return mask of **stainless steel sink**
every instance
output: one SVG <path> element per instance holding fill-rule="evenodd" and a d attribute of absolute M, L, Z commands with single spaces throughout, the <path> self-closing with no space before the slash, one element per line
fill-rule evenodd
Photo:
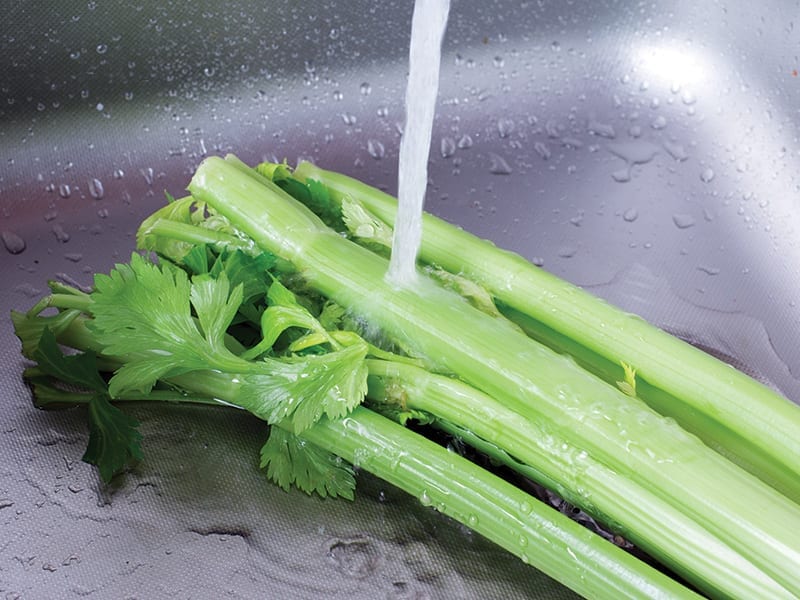
<path fill-rule="evenodd" d="M 799 298 L 800 162 L 800 2 L 774 0 L 762 3 L 589 1 L 453 2 L 445 41 L 426 208 L 509 249 L 733 363 L 800 402 Z M 89 286 L 92 274 L 130 256 L 138 221 L 163 202 L 163 191 L 179 196 L 202 157 L 233 151 L 246 161 L 305 158 L 394 191 L 412 2 L 154 2 L 139 0 L 128 4 L 82 1 L 14 3 L 0 25 L 0 229 L 5 248 L 0 248 L 2 312 L 30 307 L 52 277 Z M 257 452 L 265 434 L 263 424 L 238 413 L 207 408 L 139 407 L 147 460 L 109 487 L 101 486 L 93 470 L 79 461 L 87 438 L 81 410 L 45 413 L 34 410 L 20 376 L 24 364 L 7 318 L 0 321 L 2 423 L 0 427 L 0 590 L 6 598 L 486 598 L 571 597 L 570 593 L 489 543 L 366 474 L 360 474 L 357 501 L 324 501 L 275 489 L 257 469 Z"/>

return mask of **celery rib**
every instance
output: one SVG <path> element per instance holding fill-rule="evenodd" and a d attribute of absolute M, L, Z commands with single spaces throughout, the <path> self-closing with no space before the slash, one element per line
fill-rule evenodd
<path fill-rule="evenodd" d="M 640 392 L 642 398 L 663 414 L 676 418 L 680 424 L 796 501 L 800 503 L 800 410 L 791 402 L 753 379 L 705 353 L 649 324 L 534 266 L 524 259 L 428 214 L 423 218 L 423 238 L 420 259 L 455 273 L 460 273 L 482 285 L 501 302 L 538 322 L 567 339 L 572 347 L 581 347 L 608 363 L 617 365 L 622 361 L 637 367 L 637 377 L 657 393 Z M 348 195 L 361 202 L 367 209 L 390 225 L 395 221 L 396 199 L 354 179 L 303 162 L 297 168 L 294 175 L 302 180 L 318 180 L 340 199 Z M 596 361 L 592 359 L 584 363 L 590 366 Z"/>
<path fill-rule="evenodd" d="M 370 359 L 370 397 L 382 401 L 391 401 L 386 392 L 387 386 L 396 385 L 402 389 L 405 407 L 424 411 L 488 440 L 524 465 L 535 465 L 535 480 L 556 491 L 566 499 L 602 521 L 624 525 L 617 530 L 643 549 L 660 558 L 668 566 L 699 588 L 732 597 L 792 598 L 793 595 L 692 519 L 674 508 L 646 487 L 609 469 L 589 453 L 569 447 L 569 443 L 499 404 L 491 398 L 456 380 L 427 372 L 415 366 Z M 571 472 L 571 486 L 564 487 L 563 472 Z M 680 530 L 681 536 L 667 535 Z"/>
<path fill-rule="evenodd" d="M 403 345 L 421 353 L 513 409 L 543 423 L 620 474 L 651 488 L 656 495 L 692 518 L 791 592 L 800 592 L 800 574 L 793 566 L 800 563 L 800 547 L 793 532 L 800 531 L 800 508 L 715 453 L 671 422 L 577 367 L 574 362 L 547 349 L 510 326 L 506 327 L 421 277 L 416 289 L 396 289 L 384 281 L 387 261 L 329 231 L 307 209 L 273 185 L 265 185 L 222 159 L 212 158 L 203 162 L 189 187 L 192 194 L 231 220 L 263 249 L 279 254 L 294 264 L 313 288 L 384 328 L 385 332 Z"/>

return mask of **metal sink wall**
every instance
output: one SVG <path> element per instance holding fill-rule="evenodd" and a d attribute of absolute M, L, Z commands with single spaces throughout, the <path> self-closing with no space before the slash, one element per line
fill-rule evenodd
<path fill-rule="evenodd" d="M 727 3 L 592 1 L 471 2 L 454 0 L 444 46 L 440 92 L 430 163 L 427 209 L 505 247 L 728 360 L 800 401 L 798 330 L 800 167 L 799 2 Z M 179 196 L 202 157 L 233 151 L 246 161 L 305 158 L 395 191 L 412 2 L 103 2 L 14 2 L 0 25 L 0 205 L 1 312 L 30 307 L 52 277 L 89 286 L 94 271 L 106 271 L 133 251 L 135 226 L 170 193 Z M 80 459 L 87 436 L 82 411 L 37 413 L 20 378 L 23 362 L 8 319 L 0 320 L 0 399 L 3 417 L 0 426 L 0 591 L 8 598 L 217 598 L 489 598 L 570 597 L 569 593 L 487 542 L 362 473 L 356 503 L 324 501 L 278 490 L 257 471 L 257 452 L 265 432 L 260 422 L 220 408 L 136 408 L 145 437 L 146 461 L 107 489 Z"/>

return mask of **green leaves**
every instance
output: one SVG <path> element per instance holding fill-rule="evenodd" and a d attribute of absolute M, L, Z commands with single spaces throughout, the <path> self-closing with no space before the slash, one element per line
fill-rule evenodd
<path fill-rule="evenodd" d="M 310 495 L 315 492 L 322 497 L 342 497 L 352 500 L 355 482 L 352 468 L 338 457 L 287 431 L 273 427 L 268 440 L 261 449 L 261 468 L 265 468 L 270 479 L 287 492 L 292 484 Z"/>
<path fill-rule="evenodd" d="M 282 189 L 297 200 L 305 205 L 321 218 L 327 225 L 338 231 L 344 231 L 345 227 L 342 218 L 341 207 L 331 197 L 327 186 L 316 180 L 301 181 L 293 176 L 289 168 L 285 164 L 263 163 L 256 166 L 256 171 L 270 179 Z"/>
<path fill-rule="evenodd" d="M 110 402 L 158 396 L 153 387 L 159 380 L 175 386 L 176 377 L 190 373 L 199 380 L 222 374 L 228 383 L 214 389 L 214 395 L 288 431 L 280 442 L 283 454 L 300 470 L 289 478 L 281 475 L 282 486 L 296 480 L 302 490 L 352 497 L 352 482 L 334 459 L 318 453 L 302 454 L 303 443 L 291 439 L 324 418 L 341 419 L 363 401 L 367 390 L 367 343 L 354 334 L 337 340 L 291 291 L 268 272 L 276 260 L 269 254 L 253 255 L 237 250 L 219 250 L 199 244 L 184 255 L 184 265 L 193 275 L 163 258 L 159 265 L 136 253 L 127 264 L 119 264 L 107 275 L 96 275 L 93 293 L 76 301 L 70 296 L 51 296 L 40 308 L 53 307 L 62 310 L 56 315 L 14 314 L 15 327 L 31 357 L 39 364 L 26 372 L 42 407 L 59 407 L 78 403 L 88 405 L 90 438 L 83 460 L 97 466 L 105 482 L 132 460 L 141 459 L 139 425 Z M 263 338 L 251 360 L 239 342 L 231 342 L 231 325 L 242 319 L 243 306 L 261 318 Z M 80 348 L 99 351 L 97 357 L 92 353 L 63 355 L 55 336 L 63 334 Z M 334 327 L 343 314 L 341 309 L 330 304 L 321 316 L 328 326 Z M 273 346 L 279 336 L 295 327 L 286 342 L 299 335 L 303 343 L 296 346 L 282 342 L 277 350 Z M 104 369 L 117 369 L 108 381 L 98 373 L 98 360 Z M 273 452 L 264 464 L 281 465 Z M 79 317 L 82 327 L 67 329 Z M 168 205 L 176 211 L 181 200 Z"/>
<path fill-rule="evenodd" d="M 343 418 L 363 401 L 367 388 L 366 343 L 360 343 L 326 354 L 289 357 L 280 360 L 265 359 L 263 372 L 246 373 L 240 376 L 241 384 L 235 402 L 252 413 L 270 423 L 284 423 L 298 434 L 318 421 L 323 414 L 332 419 Z"/>
<path fill-rule="evenodd" d="M 223 279 L 218 280 L 220 288 L 212 298 L 207 297 L 210 291 L 192 293 L 192 285 L 184 272 L 165 263 L 160 267 L 133 253 L 130 264 L 120 264 L 108 275 L 96 275 L 92 309 L 94 319 L 88 326 L 104 349 L 104 353 L 123 358 L 125 363 L 111 379 L 109 387 L 112 397 L 128 391 L 148 392 L 158 379 L 200 369 L 208 369 L 213 362 L 208 342 L 192 317 L 190 299 L 199 302 L 206 326 L 211 328 L 212 337 L 219 335 L 219 320 L 212 313 L 219 308 L 217 302 L 229 312 L 227 281 Z M 226 300 L 220 303 L 223 290 Z M 213 340 L 211 346 L 216 349 Z"/>
<path fill-rule="evenodd" d="M 137 429 L 139 423 L 134 419 L 121 411 L 110 403 L 106 395 L 93 395 L 89 402 L 89 418 L 90 432 L 88 444 L 82 460 L 97 467 L 102 480 L 107 482 L 127 464 L 132 460 L 142 460 L 142 455 L 140 446 L 141 436 Z"/>
<path fill-rule="evenodd" d="M 41 370 L 48 375 L 56 378 L 65 383 L 74 385 L 101 394 L 105 394 L 107 389 L 105 382 L 98 372 L 95 355 L 87 353 L 65 356 L 58 346 L 55 336 L 49 328 L 44 328 L 38 346 L 33 355 Z"/>
<path fill-rule="evenodd" d="M 55 336 L 49 329 L 45 328 L 34 355 L 42 374 L 85 390 L 84 397 L 88 397 L 89 441 L 82 460 L 96 466 L 103 481 L 108 482 L 130 462 L 142 459 L 141 436 L 137 429 L 138 422 L 111 404 L 105 381 L 98 373 L 95 355 L 88 353 L 65 356 L 59 348 Z M 42 377 L 34 383 L 34 394 L 39 389 L 48 396 L 46 402 L 55 403 L 59 392 L 59 388 L 41 383 Z M 74 400 L 79 394 L 64 391 L 64 396 Z"/>
<path fill-rule="evenodd" d="M 156 381 L 194 371 L 214 370 L 235 374 L 239 384 L 235 397 L 228 399 L 272 424 L 287 421 L 294 432 L 302 432 L 325 415 L 333 419 L 343 417 L 362 401 L 367 389 L 366 344 L 359 337 L 346 347 L 324 354 L 295 355 L 251 361 L 249 355 L 236 356 L 225 347 L 226 332 L 242 302 L 244 282 L 231 289 L 225 269 L 221 269 L 216 278 L 210 273 L 189 278 L 183 271 L 168 264 L 156 265 L 134 254 L 129 265 L 120 265 L 108 276 L 98 276 L 92 305 L 93 319 L 89 326 L 107 354 L 120 358 L 124 364 L 108 382 L 111 397 L 132 392 L 148 393 Z M 264 349 L 268 350 L 284 329 L 297 326 L 324 332 L 319 323 L 282 284 L 274 280 L 267 295 L 271 305 L 264 314 Z"/>

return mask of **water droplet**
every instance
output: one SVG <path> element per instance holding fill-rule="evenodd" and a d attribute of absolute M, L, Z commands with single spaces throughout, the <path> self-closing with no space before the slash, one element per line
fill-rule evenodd
<path fill-rule="evenodd" d="M 361 95 L 366 96 L 370 95 L 372 90 L 371 85 L 367 82 L 362 82 L 359 88 Z"/>
<path fill-rule="evenodd" d="M 63 183 L 58 186 L 59 195 L 63 198 L 66 199 L 71 196 L 71 188 L 69 184 Z"/>
<path fill-rule="evenodd" d="M 61 243 L 65 243 L 69 241 L 70 236 L 65 230 L 61 224 L 55 223 L 51 229 L 53 233 L 57 240 Z"/>
<path fill-rule="evenodd" d="M 659 115 L 652 121 L 651 126 L 653 129 L 658 130 L 664 129 L 667 125 L 667 119 L 663 115 Z"/>
<path fill-rule="evenodd" d="M 688 155 L 684 147 L 680 144 L 673 142 L 668 141 L 664 143 L 664 148 L 674 160 L 681 162 L 688 159 Z"/>
<path fill-rule="evenodd" d="M 43 103 L 39 102 L 36 107 L 37 111 L 41 112 L 45 110 L 46 108 L 46 107 Z"/>
<path fill-rule="evenodd" d="M 63 255 L 65 259 L 71 262 L 76 262 L 74 263 L 80 262 L 83 258 L 83 254 L 79 253 L 67 253 Z"/>
<path fill-rule="evenodd" d="M 639 215 L 637 208 L 630 208 L 623 213 L 623 219 L 627 222 L 635 222 Z"/>
<path fill-rule="evenodd" d="M 335 90 L 332 94 L 334 100 L 339 101 L 343 100 L 343 93 L 339 90 Z"/>
<path fill-rule="evenodd" d="M 552 154 L 550 150 L 544 142 L 538 141 L 535 142 L 533 147 L 535 152 L 544 160 L 548 160 Z"/>
<path fill-rule="evenodd" d="M 104 109 L 104 104 L 100 102 L 98 103 L 97 103 L 95 107 L 97 111 L 102 112 Z"/>
<path fill-rule="evenodd" d="M 715 276 L 720 273 L 720 269 L 716 267 L 712 267 L 704 265 L 698 265 L 697 270 L 705 273 L 710 276 Z"/>
<path fill-rule="evenodd" d="M 574 256 L 577 252 L 577 248 L 573 246 L 561 246 L 558 251 L 558 256 L 562 258 L 570 258 Z"/>
<path fill-rule="evenodd" d="M 80 51 L 75 50 L 75 51 L 70 52 L 69 57 L 71 58 L 69 59 L 75 60 L 79 59 L 81 55 Z"/>
<path fill-rule="evenodd" d="M 694 94 L 687 90 L 681 94 L 681 99 L 683 103 L 687 105 L 691 105 L 696 102 L 696 98 Z"/>
<path fill-rule="evenodd" d="M 499 56 L 495 56 L 493 60 L 493 63 L 496 68 L 502 68 L 504 65 L 504 61 L 503 57 Z"/>
<path fill-rule="evenodd" d="M 343 113 L 342 112 L 341 117 L 345 125 L 351 126 L 355 125 L 357 121 L 357 117 L 355 115 L 348 113 Z"/>
<path fill-rule="evenodd" d="M 630 181 L 631 177 L 631 165 L 629 164 L 624 167 L 613 172 L 612 172 L 611 176 L 616 182 L 623 183 Z"/>
<path fill-rule="evenodd" d="M 479 521 L 478 517 L 474 514 L 470 514 L 467 519 L 467 523 L 470 528 L 474 528 L 478 525 Z"/>
<path fill-rule="evenodd" d="M 429 506 L 432 504 L 432 500 L 427 490 L 423 490 L 420 495 L 419 497 L 420 503 L 424 506 Z"/>
<path fill-rule="evenodd" d="M 96 178 L 92 178 L 89 182 L 88 188 L 91 196 L 96 199 L 101 199 L 104 195 L 104 188 L 102 182 Z"/>
<path fill-rule="evenodd" d="M 98 218 L 107 218 L 110 214 L 108 209 L 106 208 L 102 208 L 97 211 Z"/>
<path fill-rule="evenodd" d="M 632 125 L 629 129 L 629 135 L 634 138 L 638 138 L 641 136 L 642 132 L 641 126 L 637 125 Z"/>
<path fill-rule="evenodd" d="M 501 138 L 506 138 L 513 130 L 515 125 L 513 120 L 506 118 L 500 118 L 497 122 L 497 127 L 498 133 Z"/>
<path fill-rule="evenodd" d="M 150 167 L 140 169 L 140 173 L 148 185 L 152 185 L 154 181 L 154 168 Z"/>
<path fill-rule="evenodd" d="M 446 136 L 441 139 L 440 144 L 440 151 L 442 158 L 449 158 L 455 153 L 456 149 L 456 141 L 450 137 Z"/>
<path fill-rule="evenodd" d="M 675 225 L 680 229 L 686 229 L 691 227 L 695 225 L 695 220 L 693 216 L 689 214 L 685 213 L 677 213 L 673 215 L 672 219 Z"/>
<path fill-rule="evenodd" d="M 512 170 L 507 161 L 499 155 L 495 153 L 489 153 L 490 163 L 490 173 L 497 175 L 508 175 L 512 173 Z"/>
<path fill-rule="evenodd" d="M 21 254 L 26 248 L 26 244 L 23 238 L 14 232 L 6 230 L 3 230 L 0 234 L 0 239 L 2 239 L 3 244 L 8 252 L 12 254 Z"/>
<path fill-rule="evenodd" d="M 101 43 L 96 46 L 96 52 L 101 55 L 106 53 L 108 49 L 108 47 L 105 43 Z"/>
<path fill-rule="evenodd" d="M 122 179 L 124 176 L 124 172 L 123 170 L 118 168 L 114 170 L 112 175 L 114 179 Z"/>
<path fill-rule="evenodd" d="M 327 554 L 342 574 L 360 580 L 367 578 L 376 570 L 381 561 L 381 553 L 378 547 L 372 543 L 370 537 L 366 534 L 359 534 L 350 538 L 335 538 L 330 541 Z"/>
<path fill-rule="evenodd" d="M 134 93 L 131 91 L 126 91 L 124 94 L 124 99 L 127 101 L 131 101 L 134 97 Z"/>
<path fill-rule="evenodd" d="M 203 70 L 204 75 L 208 77 L 213 77 L 215 73 L 215 68 L 210 66 L 206 66 Z"/>
<path fill-rule="evenodd" d="M 590 120 L 587 126 L 589 133 L 602 137 L 610 139 L 614 139 L 616 137 L 616 133 L 612 125 L 604 123 L 594 120 Z"/>
<path fill-rule="evenodd" d="M 386 106 L 382 106 L 378 108 L 376 112 L 378 116 L 382 118 L 386 118 L 388 115 L 388 109 Z"/>
<path fill-rule="evenodd" d="M 706 168 L 700 173 L 700 178 L 704 183 L 708 183 L 712 181 L 715 175 L 714 171 L 710 168 Z"/>
<path fill-rule="evenodd" d="M 57 218 L 58 214 L 57 210 L 51 210 L 44 213 L 43 217 L 46 222 L 49 222 Z"/>
<path fill-rule="evenodd" d="M 470 135 L 464 134 L 458 139 L 457 145 L 459 149 L 467 149 L 473 147 L 473 141 Z"/>
<path fill-rule="evenodd" d="M 631 164 L 645 164 L 651 161 L 659 152 L 659 147 L 649 142 L 642 140 L 633 140 L 635 141 L 610 143 L 606 146 L 609 152 Z"/>
<path fill-rule="evenodd" d="M 382 159 L 385 155 L 385 148 L 383 144 L 379 141 L 374 139 L 369 139 L 367 143 L 367 148 L 369 153 L 371 157 L 377 160 Z"/>
<path fill-rule="evenodd" d="M 524 535 L 520 535 L 518 539 L 518 543 L 521 548 L 524 548 L 528 546 L 528 539 Z"/>

